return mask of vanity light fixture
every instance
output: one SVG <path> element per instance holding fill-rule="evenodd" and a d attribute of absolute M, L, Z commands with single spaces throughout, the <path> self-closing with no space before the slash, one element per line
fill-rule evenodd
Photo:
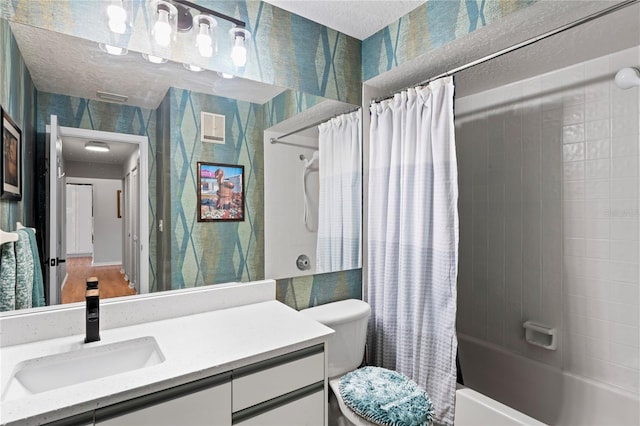
<path fill-rule="evenodd" d="M 156 64 L 162 64 L 167 62 L 168 60 L 165 58 L 157 56 L 147 54 L 143 53 L 142 55 L 144 59 L 148 61 L 149 62 Z"/>
<path fill-rule="evenodd" d="M 108 152 L 111 150 L 110 149 L 109 145 L 103 142 L 95 141 L 90 141 L 85 144 L 85 149 L 90 151 L 99 152 Z"/>
<path fill-rule="evenodd" d="M 109 45 L 103 43 L 99 43 L 99 48 L 103 51 L 111 55 L 118 56 L 122 56 L 127 54 L 128 50 L 125 48 Z"/>
<path fill-rule="evenodd" d="M 186 0 L 147 0 L 149 9 L 151 36 L 158 53 L 170 48 L 172 44 L 176 39 L 176 33 L 193 32 L 194 43 L 199 55 L 208 59 L 217 53 L 217 46 L 215 31 L 218 24 L 217 18 L 230 22 L 234 26 L 230 32 L 231 37 L 230 56 L 234 67 L 245 67 L 247 60 L 247 43 L 252 34 L 246 29 L 246 22 L 204 7 Z M 194 17 L 191 13 L 192 9 L 198 12 Z"/>

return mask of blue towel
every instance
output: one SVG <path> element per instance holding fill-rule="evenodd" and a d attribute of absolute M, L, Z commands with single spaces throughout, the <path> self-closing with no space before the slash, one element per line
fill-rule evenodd
<path fill-rule="evenodd" d="M 19 238 L 15 245 L 16 269 L 15 294 L 16 292 L 15 305 L 15 309 L 23 309 L 32 307 L 32 299 L 34 267 L 30 239 L 28 233 L 21 229 L 17 231 Z"/>
<path fill-rule="evenodd" d="M 8 242 L 1 245 L 0 262 L 0 311 L 10 311 L 15 310 L 15 300 L 16 296 L 15 292 L 16 276 L 16 266 L 15 247 L 14 242 Z"/>
<path fill-rule="evenodd" d="M 32 307 L 38 307 L 45 306 L 44 287 L 43 280 L 42 265 L 40 261 L 37 243 L 34 230 L 30 228 L 24 228 L 20 231 L 26 232 L 29 236 L 30 244 L 33 260 L 33 265 L 34 271 L 33 276 Z"/>

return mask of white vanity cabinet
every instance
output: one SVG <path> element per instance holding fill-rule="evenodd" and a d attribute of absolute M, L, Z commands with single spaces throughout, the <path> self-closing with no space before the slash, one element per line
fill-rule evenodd
<path fill-rule="evenodd" d="M 97 409 L 91 412 L 64 419 L 50 424 L 58 426 L 65 425 L 156 426 L 198 426 L 202 425 L 223 426 L 239 425 L 246 426 L 321 426 L 326 425 L 326 403 L 327 399 L 324 344 L 319 344 L 235 369 L 227 372 Z"/>

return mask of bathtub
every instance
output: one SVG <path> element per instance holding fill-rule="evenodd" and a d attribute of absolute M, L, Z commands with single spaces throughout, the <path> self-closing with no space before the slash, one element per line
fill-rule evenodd
<path fill-rule="evenodd" d="M 518 425 L 543 426 L 545 424 L 528 416 L 467 387 L 461 386 L 456 391 L 455 418 L 455 426 L 495 426 Z"/>
<path fill-rule="evenodd" d="M 638 397 L 598 382 L 574 375 L 562 370 L 518 355 L 486 342 L 458 333 L 458 345 L 461 368 L 465 385 L 475 390 L 468 399 L 464 392 L 457 391 L 457 396 L 463 396 L 459 420 L 456 406 L 456 426 L 466 419 L 466 406 L 491 405 L 490 401 L 495 400 L 549 425 L 569 425 L 574 426 L 599 425 L 640 425 L 640 401 Z M 499 424 L 525 424 L 523 423 L 495 423 L 490 420 L 482 423 L 463 423 L 488 425 Z M 485 398 L 490 400 L 484 405 Z"/>

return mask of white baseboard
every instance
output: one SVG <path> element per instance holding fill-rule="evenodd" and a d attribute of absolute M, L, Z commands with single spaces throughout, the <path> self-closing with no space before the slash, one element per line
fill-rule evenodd
<path fill-rule="evenodd" d="M 92 251 L 87 253 L 67 253 L 66 256 L 68 258 L 77 258 L 92 257 L 93 255 Z"/>
<path fill-rule="evenodd" d="M 92 266 L 98 267 L 101 266 L 118 266 L 122 264 L 123 263 L 119 261 L 103 262 L 96 262 L 92 260 Z"/>

